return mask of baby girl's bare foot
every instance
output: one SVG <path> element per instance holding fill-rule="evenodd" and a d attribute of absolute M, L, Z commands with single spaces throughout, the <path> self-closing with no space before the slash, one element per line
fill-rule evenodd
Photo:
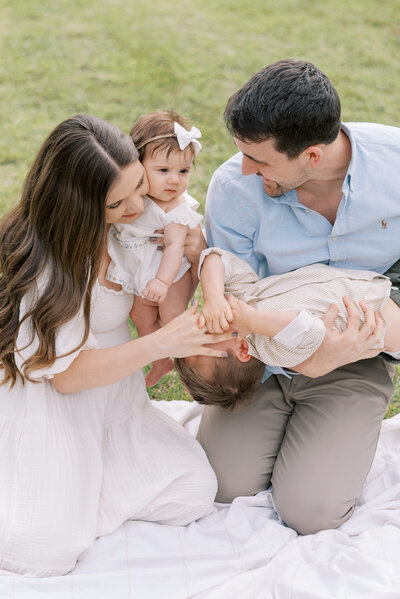
<path fill-rule="evenodd" d="M 166 358 L 153 362 L 152 367 L 145 379 L 146 385 L 148 387 L 154 386 L 160 379 L 164 375 L 173 370 L 174 366 L 174 361 L 170 358 Z"/>

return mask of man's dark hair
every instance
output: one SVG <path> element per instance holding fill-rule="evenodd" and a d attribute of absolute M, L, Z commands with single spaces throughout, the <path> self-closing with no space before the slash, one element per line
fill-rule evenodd
<path fill-rule="evenodd" d="M 224 114 L 224 118 L 230 132 L 241 140 L 258 143 L 273 138 L 277 152 L 285 153 L 289 158 L 294 158 L 311 145 L 320 143 L 328 144 L 334 141 L 340 131 L 340 117 L 341 109 L 339 97 L 333 85 L 323 72 L 309 62 L 291 59 L 287 59 L 272 64 L 257 73 L 229 99 Z"/>
<path fill-rule="evenodd" d="M 193 399 L 202 404 L 218 406 L 232 412 L 237 412 L 243 407 L 249 404 L 253 396 L 260 384 L 265 370 L 265 364 L 253 356 L 246 362 L 241 362 L 229 352 L 228 358 L 216 357 L 211 375 L 207 377 L 201 372 L 188 364 L 184 358 L 174 358 L 175 367 L 182 382 Z"/>

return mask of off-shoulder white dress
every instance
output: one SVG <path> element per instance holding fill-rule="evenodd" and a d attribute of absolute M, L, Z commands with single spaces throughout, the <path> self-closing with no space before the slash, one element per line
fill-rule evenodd
<path fill-rule="evenodd" d="M 0 385 L 0 569 L 32 576 L 62 575 L 72 569 L 80 555 L 88 548 L 96 537 L 112 532 L 126 519 L 141 519 L 176 525 L 184 525 L 212 511 L 216 488 L 216 478 L 200 445 L 180 426 L 152 405 L 146 392 L 143 374 L 139 371 L 115 384 L 68 395 L 58 393 L 49 379 L 56 373 L 65 370 L 79 352 L 60 357 L 76 347 L 82 339 L 83 320 L 81 313 L 57 331 L 56 344 L 58 358 L 52 367 L 33 374 L 38 382 L 17 382 L 12 389 Z M 127 319 L 132 303 L 132 295 L 96 285 L 93 296 L 90 337 L 82 349 L 102 348 L 124 343 L 130 339 Z M 30 324 L 27 320 L 22 327 L 18 338 L 16 359 L 19 366 L 31 354 L 36 342 L 30 343 Z M 21 316 L 34 298 L 30 294 L 22 300 Z"/>
<path fill-rule="evenodd" d="M 142 296 L 143 291 L 149 281 L 156 277 L 163 254 L 157 250 L 157 245 L 150 243 L 149 238 L 156 230 L 162 229 L 171 222 L 187 226 L 192 229 L 201 222 L 202 216 L 196 212 L 200 204 L 185 191 L 184 196 L 185 201 L 167 213 L 148 197 L 144 198 L 144 211 L 137 220 L 129 224 L 115 224 L 110 227 L 109 236 L 109 252 L 111 260 L 107 273 L 107 279 L 122 286 L 129 293 Z M 184 255 L 180 268 L 174 282 L 178 281 L 192 265 Z"/>

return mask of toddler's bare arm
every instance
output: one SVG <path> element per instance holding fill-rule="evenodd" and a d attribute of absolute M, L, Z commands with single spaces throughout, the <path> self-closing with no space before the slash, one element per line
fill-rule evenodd
<path fill-rule="evenodd" d="M 200 280 L 203 292 L 204 302 L 199 321 L 199 326 L 207 326 L 207 330 L 212 333 L 221 333 L 225 330 L 229 329 L 229 324 L 232 319 L 232 314 L 230 306 L 224 296 L 224 266 L 220 255 L 212 253 L 205 257 L 200 276 Z"/>
<path fill-rule="evenodd" d="M 240 336 L 244 337 L 250 333 L 255 333 L 269 337 L 273 337 L 284 328 L 299 315 L 297 311 L 282 311 L 258 310 L 231 295 L 227 295 L 226 297 L 231 307 L 233 316 L 232 325 L 238 332 Z"/>
<path fill-rule="evenodd" d="M 165 300 L 169 287 L 171 286 L 179 270 L 182 261 L 187 227 L 183 225 L 175 223 L 170 223 L 164 227 L 164 250 L 160 265 L 156 277 L 149 282 L 143 292 L 143 296 L 156 302 L 161 303 Z"/>

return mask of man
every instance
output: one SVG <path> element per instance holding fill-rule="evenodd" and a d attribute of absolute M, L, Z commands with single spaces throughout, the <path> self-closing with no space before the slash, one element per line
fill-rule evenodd
<path fill-rule="evenodd" d="M 340 123 L 340 99 L 330 80 L 314 65 L 303 61 L 283 60 L 269 66 L 252 77 L 228 102 L 224 117 L 240 151 L 217 170 L 210 184 L 206 207 L 207 244 L 228 249 L 244 259 L 263 277 L 318 262 L 349 268 L 369 269 L 384 273 L 400 257 L 400 129 L 368 123 Z M 333 308 L 326 314 L 327 336 L 317 353 L 294 369 L 296 373 L 271 368 L 250 406 L 237 415 L 211 405 L 204 410 L 198 438 L 205 449 L 219 480 L 218 501 L 231 501 L 235 496 L 253 494 L 267 488 L 271 482 L 278 512 L 287 524 L 303 534 L 339 526 L 353 512 L 374 455 L 382 420 L 392 393 L 393 368 L 372 349 L 382 338 L 383 323 L 369 311 L 361 328 L 353 305 L 349 311 L 348 327 L 341 336 L 330 329 L 336 313 Z"/>

